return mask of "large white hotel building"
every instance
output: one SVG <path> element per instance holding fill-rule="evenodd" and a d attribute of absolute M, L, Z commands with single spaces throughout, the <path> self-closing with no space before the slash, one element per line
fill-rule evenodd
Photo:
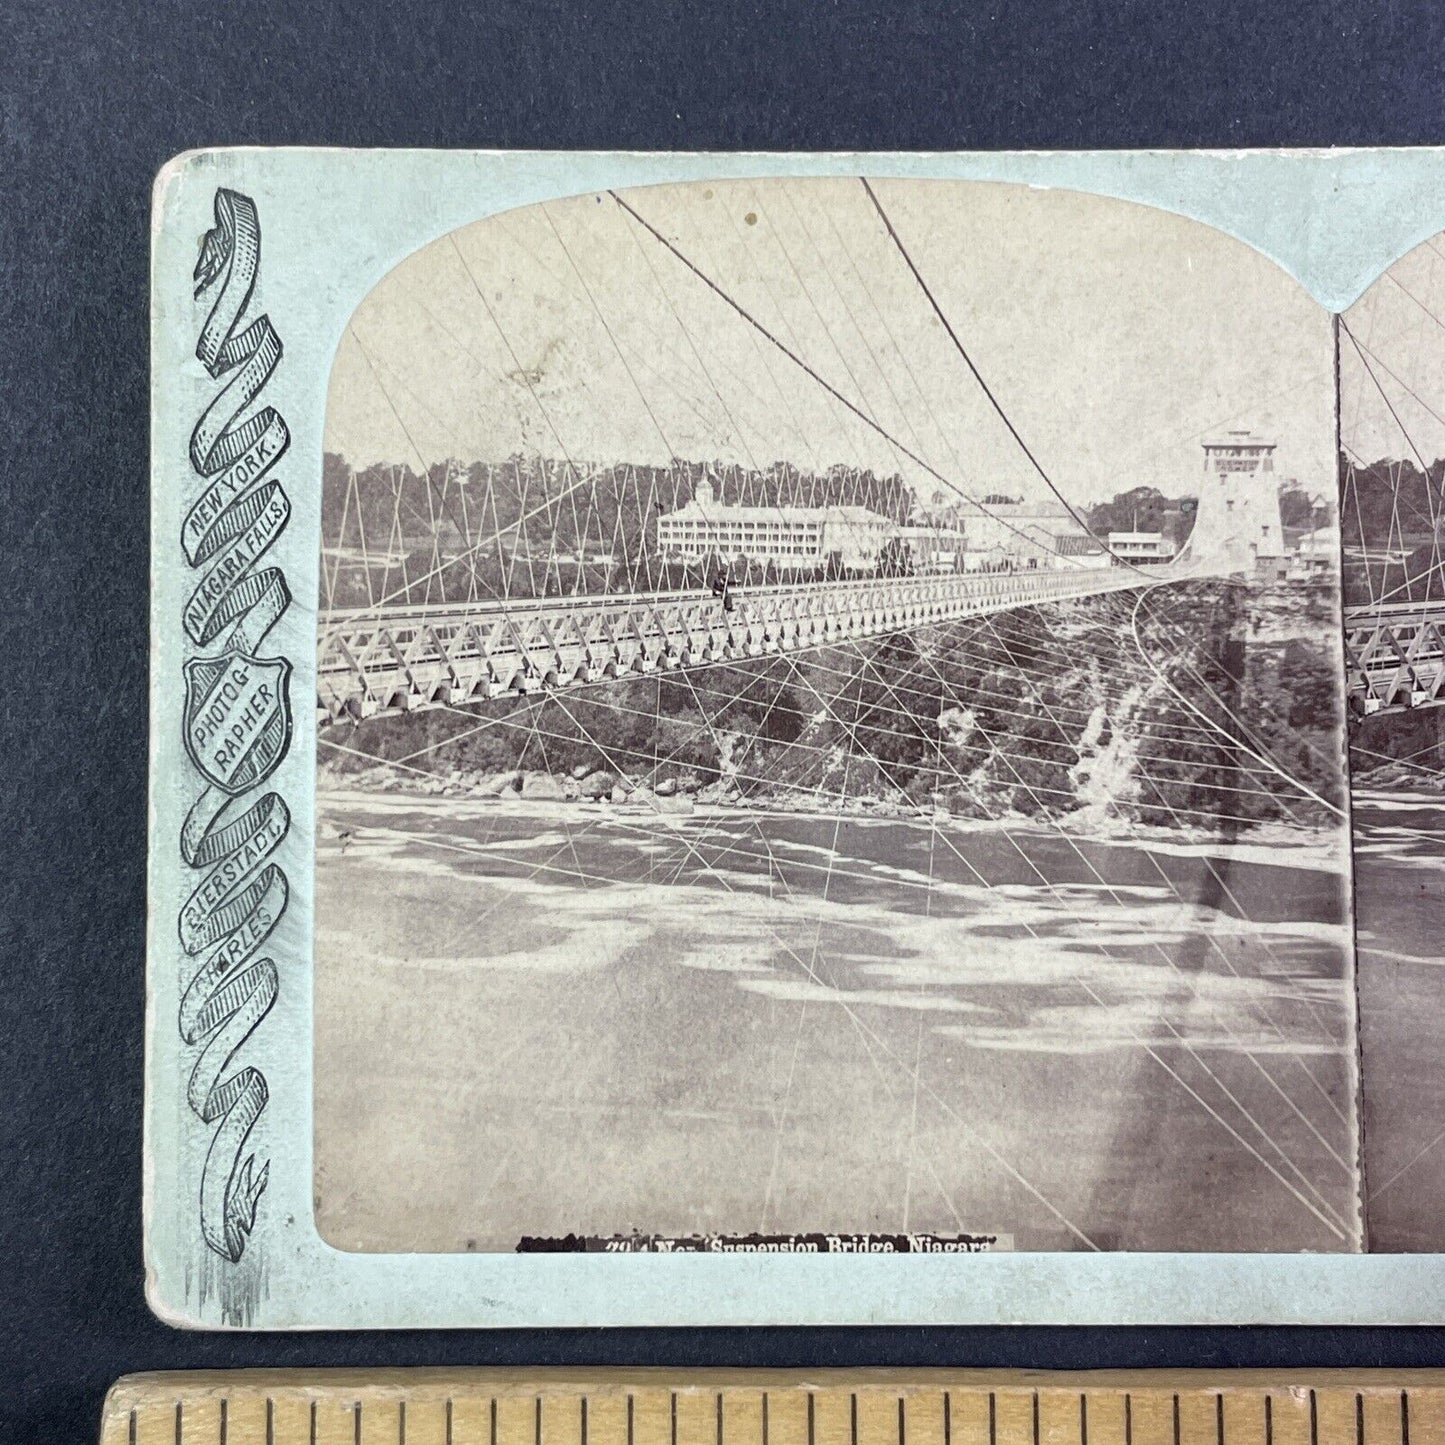
<path fill-rule="evenodd" d="M 847 571 L 872 570 L 885 547 L 895 539 L 905 542 L 919 572 L 1012 568 L 1023 569 L 1061 565 L 1061 558 L 1101 556 L 1103 550 L 1064 507 L 1054 502 L 1029 502 L 993 495 L 981 503 L 958 499 L 924 514 L 905 527 L 863 506 L 744 506 L 719 503 L 710 484 L 702 481 L 687 504 L 656 518 L 658 548 L 666 556 L 694 561 L 714 555 L 730 559 L 742 557 L 787 568 L 816 568 L 836 554 Z"/>
<path fill-rule="evenodd" d="M 889 519 L 861 506 L 781 507 L 737 506 L 717 502 L 711 485 L 705 481 L 697 486 L 694 496 L 680 508 L 657 517 L 657 545 L 664 554 L 694 560 L 713 555 L 729 558 L 744 556 L 759 562 L 773 561 L 781 566 L 806 567 L 824 564 L 830 554 L 839 553 L 844 568 L 873 568 L 883 547 L 898 533 L 898 527 Z"/>

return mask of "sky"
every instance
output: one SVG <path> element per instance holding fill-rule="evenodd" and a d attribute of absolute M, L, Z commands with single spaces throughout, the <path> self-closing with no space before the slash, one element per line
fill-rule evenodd
<path fill-rule="evenodd" d="M 1363 464 L 1387 458 L 1429 463 L 1445 454 L 1445 237 L 1426 242 L 1394 264 L 1345 315 L 1341 354 L 1341 441 L 1347 453 Z"/>
<path fill-rule="evenodd" d="M 585 195 L 494 216 L 443 236 L 396 266 L 359 306 L 339 346 L 330 383 L 326 445 L 357 468 L 382 460 L 422 467 L 448 458 L 498 460 L 517 452 L 600 462 L 664 463 L 672 456 L 764 467 L 779 459 L 817 470 L 838 464 L 902 474 L 923 497 L 1001 493 L 1041 500 L 1048 491 L 959 354 L 859 179 L 809 179 L 663 185 L 622 192 L 622 199 L 682 254 L 675 254 L 610 195 Z M 1201 436 L 1247 427 L 1279 441 L 1278 470 L 1315 490 L 1332 488 L 1334 383 L 1331 319 L 1285 272 L 1243 244 L 1200 224 L 1131 203 L 999 183 L 892 180 L 873 182 L 879 202 L 953 330 L 1024 442 L 1070 504 L 1086 505 L 1144 483 L 1176 496 L 1196 490 L 1202 470 Z"/>

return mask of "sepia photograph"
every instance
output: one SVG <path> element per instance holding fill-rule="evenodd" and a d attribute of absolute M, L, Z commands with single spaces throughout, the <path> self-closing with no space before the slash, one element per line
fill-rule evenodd
<path fill-rule="evenodd" d="M 1138 204 L 1022 185 L 839 177 L 645 186 L 529 205 L 450 231 L 394 266 L 356 308 L 335 351 L 325 424 L 318 624 L 313 1131 L 316 1227 L 341 1251 L 722 1250 L 1359 1251 L 1367 1247 L 1345 756 L 1348 682 L 1341 630 L 1336 358 L 1352 341 L 1285 270 L 1223 232 Z M 1346 586 L 1395 586 L 1371 542 Z M 1409 470 L 1397 436 L 1358 442 Z"/>

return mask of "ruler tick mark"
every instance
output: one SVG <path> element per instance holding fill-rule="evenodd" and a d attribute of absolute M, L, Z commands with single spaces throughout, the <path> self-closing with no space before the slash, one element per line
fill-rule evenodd
<path fill-rule="evenodd" d="M 183 1408 L 182 1401 L 178 1399 L 175 1406 L 175 1422 L 174 1433 L 175 1445 L 182 1445 L 183 1439 Z"/>
<path fill-rule="evenodd" d="M 309 1445 L 317 1445 L 317 1422 L 318 1408 L 317 1403 L 314 1399 L 310 1404 L 309 1419 Z"/>
<path fill-rule="evenodd" d="M 1216 1393 L 1215 1402 L 1216 1429 L 1217 1445 L 1225 1445 L 1224 1432 L 1224 1402 L 1222 1393 Z"/>
<path fill-rule="evenodd" d="M 490 1403 L 490 1445 L 497 1445 L 498 1431 L 498 1401 L 494 1396 Z"/>
<path fill-rule="evenodd" d="M 275 1445 L 274 1408 L 274 1399 L 268 1395 L 265 1404 L 265 1437 L 266 1445 Z M 177 1425 L 177 1441 L 179 1445 L 180 1437 L 180 1429 L 179 1410 L 178 1408 Z"/>
<path fill-rule="evenodd" d="M 677 1445 L 677 1395 L 675 1391 L 670 1395 L 670 1437 L 671 1445 Z"/>
<path fill-rule="evenodd" d="M 808 1445 L 815 1445 L 815 1394 L 810 1391 L 807 1397 L 807 1437 Z"/>
<path fill-rule="evenodd" d="M 724 1424 L 723 1420 L 724 1408 L 723 1395 L 720 1390 L 716 1396 L 716 1445 L 723 1445 L 723 1436 Z"/>
<path fill-rule="evenodd" d="M 989 1445 L 996 1445 L 997 1437 L 997 1426 L 996 1393 L 990 1390 L 989 1397 L 988 1422 L 988 1433 Z"/>
<path fill-rule="evenodd" d="M 398 1435 L 398 1445 L 406 1445 L 406 1403 L 403 1399 L 399 1404 Z M 582 1444 L 585 1445 L 585 1436 Z"/>
<path fill-rule="evenodd" d="M 1087 1397 L 1082 1391 L 1079 1396 L 1080 1416 L 1080 1437 L 1081 1445 L 1088 1445 L 1088 1407 Z"/>
<path fill-rule="evenodd" d="M 584 1394 L 580 1401 L 580 1445 L 587 1445 L 588 1431 L 588 1403 L 587 1398 Z"/>
<path fill-rule="evenodd" d="M 1032 1396 L 1032 1431 L 1033 1445 L 1040 1445 L 1040 1415 L 1039 1396 L 1036 1389 Z"/>
<path fill-rule="evenodd" d="M 228 1435 L 228 1400 L 223 1397 L 220 1402 L 220 1424 L 219 1431 L 220 1445 L 227 1445 Z"/>
<path fill-rule="evenodd" d="M 898 1401 L 898 1445 L 907 1445 L 906 1432 L 905 1400 L 901 1395 Z"/>
<path fill-rule="evenodd" d="M 1357 1392 L 1355 1400 L 1356 1445 L 1364 1445 L 1364 1422 L 1363 1395 Z"/>
<path fill-rule="evenodd" d="M 943 1417 L 944 1445 L 951 1445 L 951 1394 L 945 1390 L 943 1398 Z"/>
<path fill-rule="evenodd" d="M 850 1433 L 851 1445 L 858 1445 L 858 1405 L 856 1392 L 850 1392 Z"/>
<path fill-rule="evenodd" d="M 353 1439 L 354 1445 L 361 1445 L 362 1437 L 362 1401 L 358 1398 L 353 1404 Z"/>
<path fill-rule="evenodd" d="M 626 1433 L 627 1445 L 634 1445 L 634 1396 L 629 1392 L 626 1403 Z"/>
<path fill-rule="evenodd" d="M 1407 1391 L 1402 1390 L 1400 1397 L 1400 1416 L 1402 1445 L 1410 1445 L 1409 1420 L 1409 1399 Z"/>
<path fill-rule="evenodd" d="M 1310 1389 L 1309 1394 L 1309 1407 L 1310 1439 L 1311 1445 L 1319 1445 L 1317 1399 L 1315 1389 Z"/>
<path fill-rule="evenodd" d="M 769 1445 L 769 1392 L 763 1391 L 761 1402 L 761 1421 L 762 1445 Z"/>
<path fill-rule="evenodd" d="M 453 1445 L 453 1399 L 449 1396 L 445 1402 L 445 1445 Z"/>
<path fill-rule="evenodd" d="M 1132 1445 L 1132 1395 L 1126 1392 L 1124 1399 L 1124 1427 L 1125 1445 Z"/>
<path fill-rule="evenodd" d="M 1173 1445 L 1181 1445 L 1181 1423 L 1179 1394 L 1173 1394 L 1172 1405 Z"/>
<path fill-rule="evenodd" d="M 129 1445 L 136 1445 L 137 1437 L 137 1418 L 134 1406 L 129 1412 L 128 1433 Z"/>
<path fill-rule="evenodd" d="M 1265 1435 L 1265 1445 L 1273 1445 L 1272 1397 L 1266 1392 L 1264 1403 Z"/>

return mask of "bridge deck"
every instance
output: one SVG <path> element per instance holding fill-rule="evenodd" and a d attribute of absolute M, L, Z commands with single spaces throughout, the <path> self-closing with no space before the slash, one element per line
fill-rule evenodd
<path fill-rule="evenodd" d="M 1148 578 L 1132 569 L 1109 566 L 1038 571 L 856 580 L 758 587 L 734 596 L 730 611 L 710 591 L 498 600 L 479 604 L 440 604 L 330 613 L 320 623 L 317 708 L 323 721 L 471 702 L 497 696 L 823 646 L 1022 607 L 1138 588 L 1145 581 L 1169 580 L 1174 573 L 1152 568 Z"/>

